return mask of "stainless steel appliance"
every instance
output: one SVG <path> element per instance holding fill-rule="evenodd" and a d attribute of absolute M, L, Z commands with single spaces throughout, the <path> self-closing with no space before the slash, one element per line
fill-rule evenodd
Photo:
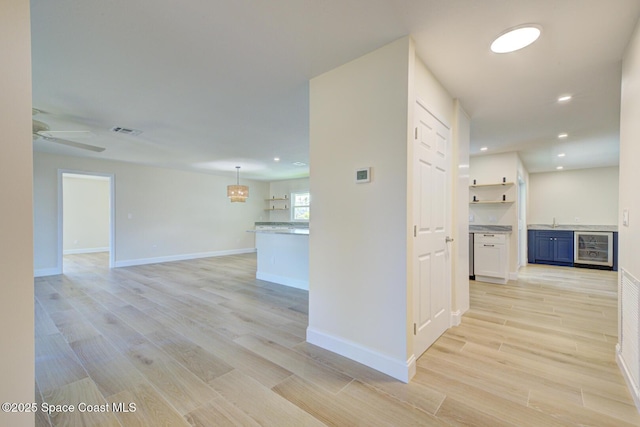
<path fill-rule="evenodd" d="M 574 264 L 579 264 L 605 266 L 613 267 L 613 233 L 609 232 L 584 232 L 576 231 L 574 234 Z"/>

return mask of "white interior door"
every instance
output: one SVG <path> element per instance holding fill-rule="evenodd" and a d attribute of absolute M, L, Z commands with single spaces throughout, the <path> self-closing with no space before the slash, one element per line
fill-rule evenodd
<path fill-rule="evenodd" d="M 416 119 L 414 138 L 414 175 L 413 179 L 414 213 L 413 289 L 414 307 L 414 353 L 417 359 L 450 325 L 451 258 L 447 240 L 450 232 L 451 209 L 450 204 L 450 130 L 418 102 L 416 106 Z"/>

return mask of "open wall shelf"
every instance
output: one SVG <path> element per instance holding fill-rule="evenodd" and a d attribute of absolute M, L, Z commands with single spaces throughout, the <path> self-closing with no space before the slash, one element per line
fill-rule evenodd
<path fill-rule="evenodd" d="M 470 188 L 485 188 L 494 187 L 507 186 L 511 186 L 515 184 L 512 182 L 505 182 L 505 183 L 485 184 L 470 185 Z"/>
<path fill-rule="evenodd" d="M 471 201 L 470 204 L 509 204 L 514 202 L 512 201 L 504 201 L 500 200 L 498 201 Z"/>

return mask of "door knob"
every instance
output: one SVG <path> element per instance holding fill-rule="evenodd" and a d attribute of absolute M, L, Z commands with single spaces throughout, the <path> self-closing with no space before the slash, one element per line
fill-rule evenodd
<path fill-rule="evenodd" d="M 445 241 L 447 243 L 455 241 L 453 240 L 455 239 L 448 237 L 450 236 L 446 236 Z"/>

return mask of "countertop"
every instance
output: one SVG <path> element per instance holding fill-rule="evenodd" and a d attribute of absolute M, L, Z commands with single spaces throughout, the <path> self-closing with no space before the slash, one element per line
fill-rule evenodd
<path fill-rule="evenodd" d="M 297 229 L 306 228 L 310 227 L 308 222 L 254 222 L 255 226 L 261 226 L 284 227 L 295 228 Z"/>
<path fill-rule="evenodd" d="M 527 226 L 528 230 L 538 230 L 561 231 L 582 231 L 605 232 L 618 232 L 618 226 L 606 225 L 558 225 L 554 226 L 550 224 L 530 224 Z"/>
<path fill-rule="evenodd" d="M 469 233 L 482 233 L 505 234 L 509 234 L 513 231 L 511 226 L 491 225 L 469 225 Z"/>
<path fill-rule="evenodd" d="M 274 229 L 252 230 L 247 230 L 247 232 L 259 233 L 268 234 L 277 234 L 300 235 L 309 235 L 309 228 L 290 228 L 288 229 Z"/>

